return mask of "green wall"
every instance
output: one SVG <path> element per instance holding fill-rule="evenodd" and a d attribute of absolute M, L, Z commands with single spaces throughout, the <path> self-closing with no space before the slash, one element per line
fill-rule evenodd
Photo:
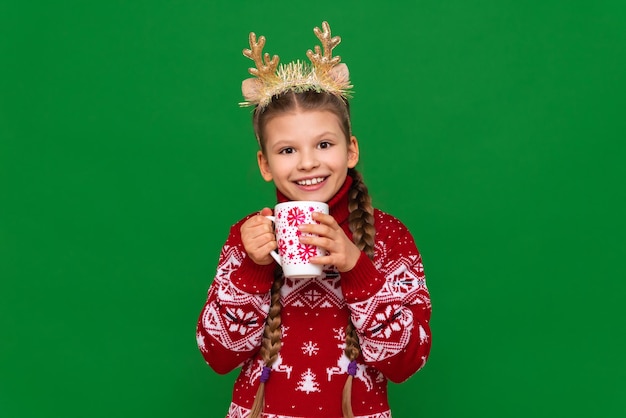
<path fill-rule="evenodd" d="M 240 84 L 251 62 L 241 55 L 250 30 L 268 37 L 267 52 L 279 54 L 284 62 L 301 58 L 317 43 L 311 29 L 326 19 L 343 41 L 336 51 L 350 67 L 354 84 L 353 125 L 362 149 L 361 166 L 377 206 L 405 221 L 422 252 L 433 301 L 433 348 L 428 366 L 405 384 L 390 386 L 394 417 L 626 417 L 626 374 L 624 324 L 625 267 L 626 7 L 624 1 L 431 1 L 375 2 L 349 1 L 289 2 L 110 0 L 85 2 L 2 1 L 0 11 L 0 417 L 224 417 L 235 375 L 217 376 L 205 365 L 195 345 L 195 322 L 215 270 L 218 254 L 230 225 L 246 214 L 273 203 L 273 189 L 258 176 L 249 109 L 239 109 Z"/>

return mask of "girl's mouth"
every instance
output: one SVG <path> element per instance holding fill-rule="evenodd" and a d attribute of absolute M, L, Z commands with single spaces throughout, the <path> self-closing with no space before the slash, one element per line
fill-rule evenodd
<path fill-rule="evenodd" d="M 317 178 L 313 178 L 301 180 L 296 182 L 297 185 L 302 186 L 314 186 L 319 184 L 325 181 L 327 177 L 315 177 Z"/>

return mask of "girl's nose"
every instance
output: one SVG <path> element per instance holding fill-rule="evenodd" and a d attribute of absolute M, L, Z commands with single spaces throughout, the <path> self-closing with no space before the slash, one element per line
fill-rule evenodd
<path fill-rule="evenodd" d="M 300 154 L 300 159 L 298 165 L 298 170 L 308 171 L 315 168 L 319 166 L 319 161 L 315 153 L 316 152 L 311 152 L 301 151 Z"/>

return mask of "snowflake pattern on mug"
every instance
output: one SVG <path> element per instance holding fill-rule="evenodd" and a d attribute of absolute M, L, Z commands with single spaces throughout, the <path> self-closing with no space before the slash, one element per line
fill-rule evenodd
<path fill-rule="evenodd" d="M 279 239 L 277 245 L 279 254 L 285 254 L 285 253 L 287 250 L 287 246 L 284 240 L 283 239 Z"/>
<path fill-rule="evenodd" d="M 289 226 L 297 226 L 301 224 L 303 224 L 306 219 L 306 215 L 304 211 L 297 207 L 292 207 L 288 212 L 287 217 L 287 221 Z"/>
<path fill-rule="evenodd" d="M 307 204 L 302 206 L 301 202 L 286 202 L 275 207 L 275 216 L 278 253 L 282 259 L 283 269 L 287 266 L 301 266 L 309 263 L 309 260 L 313 257 L 325 255 L 324 251 L 317 247 L 312 245 L 306 245 L 299 242 L 299 238 L 304 234 L 297 227 L 303 224 L 320 223 L 312 219 L 312 212 L 321 212 L 328 213 L 327 204 L 320 202 L 304 202 Z"/>
<path fill-rule="evenodd" d="M 318 250 L 316 246 L 300 244 L 298 246 L 298 254 L 301 260 L 304 262 L 308 261 L 310 258 L 316 256 Z"/>

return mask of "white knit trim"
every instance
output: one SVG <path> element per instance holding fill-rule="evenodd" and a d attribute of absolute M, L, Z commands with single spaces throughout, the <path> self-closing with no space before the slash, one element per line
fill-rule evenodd
<path fill-rule="evenodd" d="M 228 414 L 226 418 L 249 418 L 251 410 L 240 406 L 234 403 L 231 403 Z M 355 418 L 391 418 L 391 411 L 387 411 L 371 415 L 365 415 L 355 416 Z M 261 418 L 299 418 L 301 417 L 272 414 L 263 413 Z"/>

